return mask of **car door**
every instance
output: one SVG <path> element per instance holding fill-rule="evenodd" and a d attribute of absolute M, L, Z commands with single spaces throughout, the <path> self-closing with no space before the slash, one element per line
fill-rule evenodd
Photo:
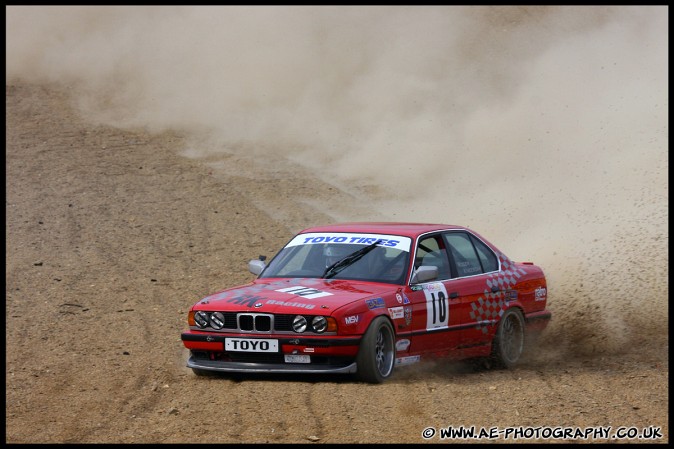
<path fill-rule="evenodd" d="M 492 324 L 500 318 L 500 314 L 503 308 L 505 292 L 489 281 L 494 272 L 498 271 L 498 260 L 496 255 L 487 245 L 469 232 L 461 231 L 447 231 L 443 235 L 449 256 L 452 275 L 452 280 L 447 282 L 447 295 L 454 300 L 453 306 L 459 318 L 461 328 L 459 349 L 467 356 L 472 351 L 491 344 L 495 328 Z"/>
<path fill-rule="evenodd" d="M 460 332 L 461 316 L 455 309 L 456 300 L 448 294 L 447 285 L 452 279 L 449 257 L 447 252 L 445 243 L 440 233 L 423 236 L 419 240 L 415 251 L 414 260 L 415 270 L 421 266 L 434 266 L 439 270 L 436 278 L 413 284 L 407 287 L 406 292 L 412 307 L 413 325 L 410 352 L 419 353 L 443 353 L 456 349 L 460 343 Z"/>

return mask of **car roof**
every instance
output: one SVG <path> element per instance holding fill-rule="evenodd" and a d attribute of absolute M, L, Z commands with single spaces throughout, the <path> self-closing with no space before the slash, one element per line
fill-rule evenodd
<path fill-rule="evenodd" d="M 419 223 L 405 222 L 350 222 L 312 227 L 302 230 L 300 234 L 306 233 L 323 232 L 347 232 L 400 235 L 413 238 L 426 233 L 441 230 L 468 229 L 461 226 L 442 224 Z"/>

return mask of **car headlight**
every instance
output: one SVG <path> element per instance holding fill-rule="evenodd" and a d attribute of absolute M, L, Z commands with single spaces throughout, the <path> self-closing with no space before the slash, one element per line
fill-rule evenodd
<path fill-rule="evenodd" d="M 205 328 L 208 324 L 208 318 L 209 318 L 207 313 L 203 311 L 199 311 L 194 314 L 194 320 L 196 324 L 199 328 Z"/>
<path fill-rule="evenodd" d="M 223 328 L 224 324 L 224 314 L 220 312 L 216 312 L 211 314 L 209 322 L 210 322 L 211 327 L 218 330 Z"/>
<path fill-rule="evenodd" d="M 324 332 L 327 328 L 327 319 L 323 316 L 318 316 L 314 317 L 311 323 L 313 329 L 315 333 L 320 333 Z"/>
<path fill-rule="evenodd" d="M 293 320 L 292 327 L 295 332 L 301 333 L 305 331 L 307 327 L 307 321 L 305 317 L 301 315 L 296 315 Z"/>

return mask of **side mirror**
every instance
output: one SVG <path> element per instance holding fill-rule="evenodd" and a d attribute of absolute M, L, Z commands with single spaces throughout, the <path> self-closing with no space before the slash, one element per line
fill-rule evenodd
<path fill-rule="evenodd" d="M 438 277 L 438 267 L 434 266 L 425 266 L 421 265 L 423 266 L 418 267 L 412 276 L 410 282 L 411 284 L 415 284 L 430 281 Z"/>
<path fill-rule="evenodd" d="M 249 271 L 253 274 L 256 275 L 260 275 L 262 272 L 266 267 L 264 260 L 256 259 L 252 259 L 254 260 L 249 261 L 248 266 Z"/>

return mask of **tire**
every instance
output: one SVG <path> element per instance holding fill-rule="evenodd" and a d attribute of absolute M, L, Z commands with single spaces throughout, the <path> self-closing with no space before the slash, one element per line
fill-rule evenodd
<path fill-rule="evenodd" d="M 525 334 L 525 328 L 524 319 L 521 312 L 515 308 L 506 310 L 499 323 L 493 343 L 491 360 L 492 359 L 496 366 L 503 368 L 511 368 L 515 366 L 521 357 L 524 348 Z"/>
<path fill-rule="evenodd" d="M 393 328 L 387 318 L 383 316 L 379 316 L 372 321 L 362 340 L 358 354 L 356 358 L 357 366 L 357 377 L 364 382 L 373 383 L 381 383 L 392 374 L 395 361 L 395 340 Z"/>

